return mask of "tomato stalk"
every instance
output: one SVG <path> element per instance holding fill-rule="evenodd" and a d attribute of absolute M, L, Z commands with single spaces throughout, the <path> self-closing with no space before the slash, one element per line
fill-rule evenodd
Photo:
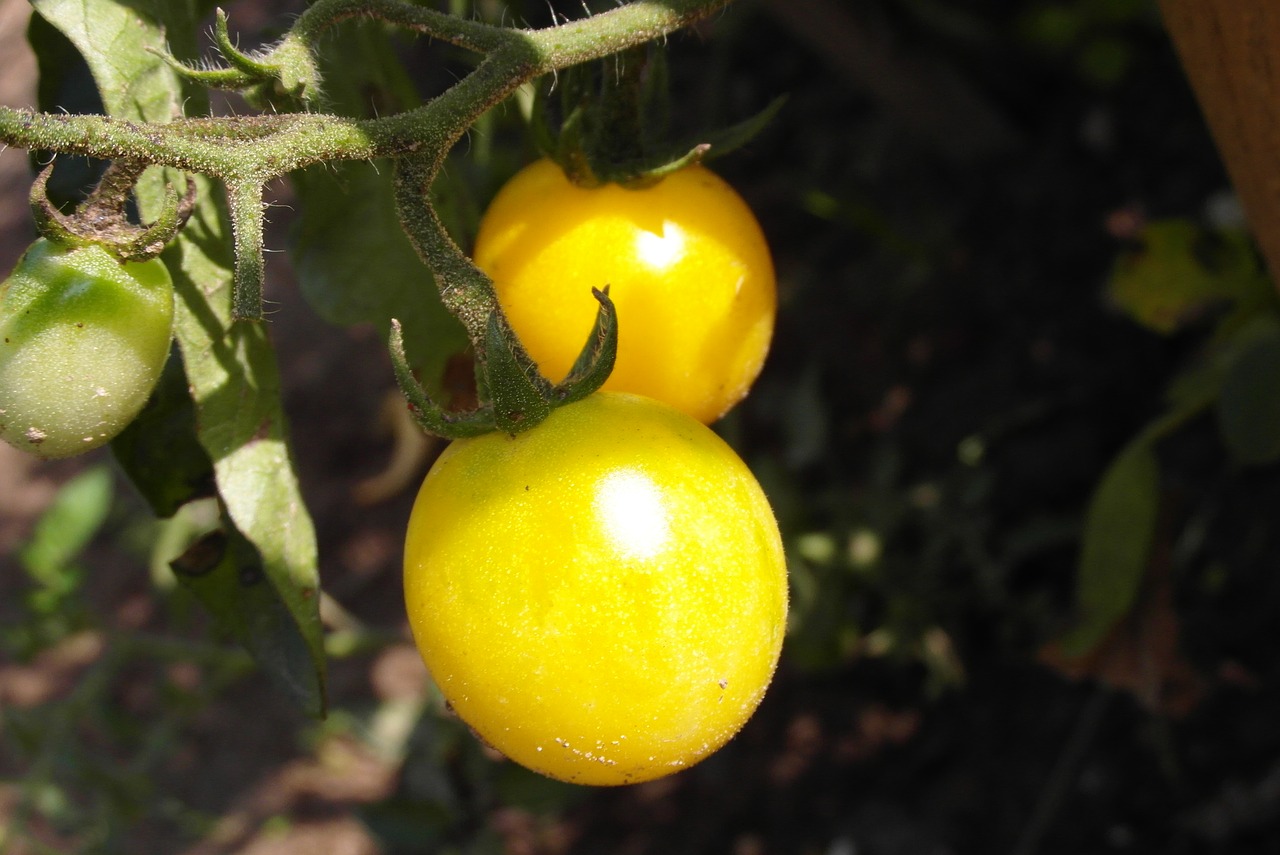
<path fill-rule="evenodd" d="M 452 16 L 400 0 L 320 0 L 303 13 L 279 43 L 256 56 L 235 50 L 223 15 L 218 18 L 216 40 L 230 67 L 221 69 L 192 69 L 171 58 L 167 62 L 187 78 L 206 86 L 236 89 L 272 106 L 296 107 L 317 102 L 322 86 L 315 58 L 316 43 L 327 29 L 355 16 L 380 20 L 487 55 L 474 72 L 423 107 L 365 122 L 315 112 L 288 112 L 245 117 L 181 118 L 166 123 L 138 123 L 98 116 L 54 115 L 0 106 L 0 143 L 17 147 L 163 165 L 220 179 L 231 190 L 236 234 L 236 318 L 261 318 L 261 186 L 290 172 L 319 162 L 422 155 L 435 165 L 480 115 L 530 79 L 660 38 L 716 11 L 730 0 L 643 0 L 577 21 L 532 31 L 498 27 Z M 246 185 L 256 182 L 258 200 Z"/>
<path fill-rule="evenodd" d="M 389 347 L 396 377 L 420 426 L 428 432 L 449 438 L 462 438 L 498 429 L 514 435 L 542 423 L 555 407 L 581 399 L 600 387 L 608 377 L 616 357 L 618 324 L 606 290 L 593 292 L 600 304 L 593 328 L 571 373 L 556 387 L 543 377 L 508 323 L 498 303 L 492 282 L 453 241 L 428 199 L 428 188 L 441 163 L 406 157 L 397 163 L 396 202 L 403 226 L 418 252 L 435 273 L 445 307 L 463 322 L 475 352 L 478 408 L 471 413 L 451 414 L 435 403 L 411 372 L 404 352 L 401 325 L 393 319 Z"/>

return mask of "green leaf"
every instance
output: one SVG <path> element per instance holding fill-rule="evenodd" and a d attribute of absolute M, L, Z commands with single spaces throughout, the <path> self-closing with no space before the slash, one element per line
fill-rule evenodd
<path fill-rule="evenodd" d="M 261 665 L 288 687 L 311 714 L 323 714 L 325 707 L 325 670 L 314 529 L 303 502 L 289 452 L 277 364 L 264 326 L 231 321 L 231 244 L 224 190 L 202 177 L 197 179 L 199 203 L 185 229 L 163 256 L 174 278 L 177 301 L 175 331 L 194 403 L 198 438 L 213 463 L 217 489 L 229 519 L 253 550 L 233 549 L 228 553 L 246 562 L 245 571 L 260 567 L 270 585 L 259 590 L 272 591 L 290 620 L 272 620 L 261 596 L 250 600 L 251 607 L 264 609 L 263 615 L 215 615 L 269 628 L 273 639 L 252 649 Z M 166 45 L 177 58 L 193 58 L 198 23 L 207 4 L 193 0 L 138 0 L 129 4 L 118 0 L 33 0 L 36 11 L 63 33 L 85 57 L 109 114 L 131 120 L 166 121 L 180 114 L 182 105 L 197 111 L 207 102 L 199 91 L 185 91 L 174 70 L 159 57 Z M 136 193 L 143 219 L 152 220 L 162 207 L 165 180 L 180 187 L 179 175 L 150 171 Z M 270 651 L 307 650 L 305 661 Z"/>
<path fill-rule="evenodd" d="M 276 683 L 300 704 L 310 704 L 316 688 L 310 678 L 311 652 L 304 638 L 297 632 L 294 618 L 272 586 L 259 552 L 233 527 L 223 527 L 205 534 L 170 564 L 175 575 L 212 615 L 217 626 L 240 643 Z M 199 503 L 194 503 L 187 508 L 196 509 Z"/>
<path fill-rule="evenodd" d="M 1170 334 L 1217 303 L 1236 302 L 1243 307 L 1256 305 L 1260 298 L 1272 299 L 1250 240 L 1243 232 L 1225 231 L 1215 233 L 1207 232 L 1189 220 L 1177 219 L 1149 223 L 1142 232 L 1142 249 L 1121 256 L 1114 266 L 1108 287 L 1110 298 L 1138 322 L 1161 334 Z"/>
<path fill-rule="evenodd" d="M 1218 399 L 1216 412 L 1224 442 L 1234 458 L 1244 464 L 1268 463 L 1280 458 L 1280 322 L 1275 317 L 1268 316 L 1259 319 L 1241 331 L 1227 365 Z"/>
<path fill-rule="evenodd" d="M 80 474 L 64 485 L 36 525 L 29 541 L 20 551 L 19 558 L 31 577 L 46 587 L 62 589 L 60 578 L 72 561 L 89 543 L 104 523 L 110 510 L 113 491 L 112 479 L 107 466 L 96 466 Z"/>
<path fill-rule="evenodd" d="M 89 66 L 108 115 L 147 121 L 166 121 L 181 114 L 183 93 L 173 72 L 152 51 L 173 50 L 178 56 L 194 54 L 195 36 L 206 4 L 188 0 L 95 0 L 32 0 L 33 9 L 73 43 Z"/>
<path fill-rule="evenodd" d="M 303 295 L 322 318 L 339 326 L 373 322 L 386 337 L 391 317 L 402 321 L 406 356 L 430 392 L 439 393 L 446 359 L 466 346 L 465 330 L 442 305 L 433 276 L 403 232 L 394 203 L 392 166 L 386 160 L 369 163 L 328 164 L 301 171 L 293 176 L 300 212 L 291 241 L 291 255 Z M 412 108 L 420 102 L 416 88 L 397 59 L 396 44 L 388 27 L 372 21 L 342 28 L 326 40 L 322 66 L 328 106 L 337 113 L 360 118 Z M 449 221 L 448 207 L 437 205 L 438 212 Z"/>
<path fill-rule="evenodd" d="M 170 518 L 185 504 L 199 497 L 212 495 L 215 489 L 213 465 L 197 435 L 195 409 L 180 355 L 174 351 L 167 362 L 158 384 L 145 408 L 111 443 L 112 454 L 158 517 Z"/>
<path fill-rule="evenodd" d="M 1128 613 L 1136 598 L 1144 576 L 1153 542 L 1159 502 L 1159 467 L 1152 444 L 1140 436 L 1123 450 L 1111 464 L 1096 489 L 1087 511 L 1077 578 L 1078 625 L 1062 639 L 1063 650 L 1070 655 L 1082 655 L 1098 644 L 1115 624 Z"/>
<path fill-rule="evenodd" d="M 385 338 L 391 317 L 402 321 L 407 359 L 419 371 L 426 387 L 437 393 L 447 358 L 465 348 L 467 341 L 463 327 L 442 305 L 433 277 L 405 235 L 396 215 L 392 184 L 392 169 L 389 164 L 352 163 L 307 169 L 293 177 L 301 211 L 292 239 L 291 254 L 303 294 L 319 315 L 331 323 L 344 326 L 367 322 L 375 323 Z"/>
<path fill-rule="evenodd" d="M 306 710 L 322 715 L 325 705 L 325 661 L 319 611 L 319 588 L 314 527 L 304 504 L 290 454 L 277 364 L 264 324 L 232 321 L 232 279 L 229 226 L 222 194 L 208 181 L 200 178 L 200 204 L 175 244 L 165 251 L 177 293 L 176 334 L 195 404 L 199 441 L 212 460 L 218 492 L 234 526 L 256 549 L 264 571 L 294 623 L 268 622 L 281 633 L 275 642 L 282 649 L 294 649 L 294 634 L 300 635 L 311 655 L 309 672 L 274 673 L 278 680 L 297 689 Z M 298 664 L 291 656 L 258 660 L 269 669 Z"/>

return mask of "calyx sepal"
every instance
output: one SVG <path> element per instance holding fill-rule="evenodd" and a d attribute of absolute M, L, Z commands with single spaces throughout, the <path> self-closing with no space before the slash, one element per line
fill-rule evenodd
<path fill-rule="evenodd" d="M 217 49 L 227 63 L 226 67 L 193 67 L 166 53 L 159 54 L 169 66 L 186 79 L 208 88 L 242 92 L 253 105 L 259 107 L 314 103 L 320 98 L 321 78 L 316 59 L 302 39 L 289 34 L 272 46 L 253 53 L 245 52 L 236 47 L 230 35 L 226 11 L 220 8 L 216 10 L 214 34 Z"/>
<path fill-rule="evenodd" d="M 514 435 L 534 427 L 546 419 L 555 408 L 583 399 L 604 384 L 613 368 L 618 340 L 616 313 L 606 289 L 592 291 L 600 304 L 592 330 L 572 370 L 562 383 L 553 385 L 543 377 L 518 340 L 500 309 L 496 309 L 489 315 L 483 347 L 476 360 L 477 409 L 465 412 L 448 411 L 435 402 L 413 373 L 404 351 L 402 327 L 398 320 L 391 320 L 389 348 L 396 379 L 416 421 L 424 431 L 452 440 L 498 431 Z"/>
<path fill-rule="evenodd" d="M 699 132 L 694 140 L 671 139 L 669 81 L 664 51 L 655 46 L 642 46 L 591 65 L 574 66 L 559 74 L 553 88 L 559 88 L 560 96 L 554 104 L 543 87 L 536 88 L 530 128 L 536 145 L 548 157 L 558 163 L 572 183 L 588 189 L 612 182 L 631 189 L 650 186 L 669 174 L 690 165 L 719 157 L 740 148 L 764 130 L 780 111 L 787 99 L 782 95 L 750 118 L 726 127 Z"/>
<path fill-rule="evenodd" d="M 158 256 L 168 244 L 174 240 L 193 212 L 196 199 L 196 184 L 187 176 L 185 191 L 181 194 L 170 184 L 166 184 L 162 210 L 152 223 L 139 225 L 128 220 L 127 207 L 134 186 L 147 166 L 143 162 L 118 160 L 108 166 L 97 186 L 72 215 L 63 214 L 47 197 L 47 182 L 53 168 L 52 163 L 38 174 L 30 190 L 29 200 L 35 225 L 41 236 L 67 246 L 99 245 L 122 262 L 144 261 Z"/>

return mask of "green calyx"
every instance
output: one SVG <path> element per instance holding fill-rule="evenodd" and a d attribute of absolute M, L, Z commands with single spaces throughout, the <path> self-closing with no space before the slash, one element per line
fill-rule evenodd
<path fill-rule="evenodd" d="M 157 257 L 176 236 L 190 217 L 196 201 L 195 184 L 188 177 L 185 192 L 181 194 L 171 185 L 166 184 L 163 208 L 152 224 L 133 224 L 127 217 L 127 207 L 133 188 L 147 165 L 138 161 L 118 160 L 110 164 L 92 193 L 71 215 L 64 214 L 48 199 L 46 188 L 52 165 L 41 171 L 33 183 L 29 198 L 34 221 L 41 236 L 65 246 L 99 245 L 120 262 L 139 262 Z"/>
<path fill-rule="evenodd" d="M 678 141 L 670 138 L 670 104 L 667 66 L 663 49 L 653 45 L 643 45 L 589 65 L 574 66 L 560 73 L 548 89 L 559 91 L 560 97 L 553 101 L 542 86 L 537 90 L 530 127 L 536 143 L 544 154 L 559 164 L 573 183 L 588 188 L 612 182 L 627 187 L 645 187 L 686 166 L 719 157 L 738 148 L 759 134 L 780 110 L 786 98 L 779 97 L 751 118 L 729 127 L 702 132 L 695 140 Z"/>
<path fill-rule="evenodd" d="M 561 383 L 553 385 L 542 376 L 514 334 L 500 309 L 496 308 L 489 313 L 484 336 L 477 342 L 476 381 L 479 405 L 474 411 L 450 412 L 435 402 L 413 374 L 404 351 L 402 330 L 399 321 L 392 320 L 389 345 L 395 375 L 415 419 L 425 432 L 451 439 L 470 437 L 496 431 L 514 434 L 533 428 L 547 418 L 555 408 L 580 400 L 600 388 L 612 371 L 617 347 L 616 313 L 606 290 L 592 290 L 600 304 L 593 329 L 570 373 Z"/>
<path fill-rule="evenodd" d="M 302 39 L 291 33 L 272 46 L 259 52 L 247 53 L 236 47 L 230 35 L 227 14 L 220 8 L 216 10 L 215 39 L 218 50 L 226 62 L 226 67 L 192 67 L 167 54 L 160 54 L 167 63 L 186 79 L 212 89 L 240 91 L 254 107 L 288 107 L 313 103 L 320 97 L 321 80 L 318 65 L 311 51 Z"/>

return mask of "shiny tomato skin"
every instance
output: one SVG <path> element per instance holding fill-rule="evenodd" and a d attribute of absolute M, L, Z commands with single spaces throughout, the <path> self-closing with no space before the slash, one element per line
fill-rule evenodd
<path fill-rule="evenodd" d="M 171 278 L 159 259 L 122 264 L 97 245 L 71 248 L 41 238 L 31 245 L 0 288 L 0 437 L 16 447 L 44 458 L 62 458 L 85 452 L 108 442 L 138 414 L 154 387 L 168 355 L 173 328 L 174 302 Z"/>
<path fill-rule="evenodd" d="M 707 424 L 716 420 L 743 398 L 760 372 L 770 344 L 776 311 L 776 277 L 764 234 L 749 207 L 727 183 L 702 165 L 687 166 L 650 185 L 631 190 L 613 183 L 587 189 L 572 184 L 556 163 L 544 159 L 527 166 L 506 183 L 484 213 L 473 250 L 476 264 L 494 280 L 500 304 L 543 374 L 556 383 L 568 373 L 590 332 L 597 306 L 590 289 L 608 286 L 619 315 L 618 361 L 604 389 L 637 393 L 669 403 Z"/>
<path fill-rule="evenodd" d="M 674 773 L 709 755 L 735 734 L 759 704 L 778 661 L 786 620 L 788 579 L 777 524 L 760 486 L 742 460 L 707 427 L 670 406 L 625 393 L 599 393 L 555 411 L 543 424 L 515 436 L 495 434 L 452 442 L 427 474 L 411 514 L 405 548 L 405 595 L 410 625 L 429 671 L 456 713 L 490 745 L 528 768 L 564 781 L 597 785 L 631 784 Z"/>

